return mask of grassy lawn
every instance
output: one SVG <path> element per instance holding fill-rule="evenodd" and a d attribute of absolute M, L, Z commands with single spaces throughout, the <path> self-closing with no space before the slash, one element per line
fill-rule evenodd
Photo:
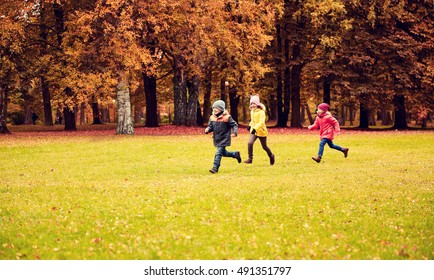
<path fill-rule="evenodd" d="M 284 132 L 273 130 L 268 139 L 269 146 L 276 155 L 276 165 L 270 166 L 258 140 L 255 146 L 255 156 L 253 165 L 238 164 L 235 159 L 223 158 L 219 174 L 209 174 L 215 152 L 210 135 L 151 135 L 117 136 L 111 134 L 56 133 L 45 135 L 16 133 L 0 137 L 0 259 L 200 259 L 204 260 L 237 259 L 399 259 L 434 259 L 434 185 L 433 132 L 367 132 L 345 131 L 334 142 L 351 149 L 346 160 L 341 153 L 326 147 L 323 162 L 319 165 L 310 159 L 316 154 L 319 141 L 317 132 L 308 132 L 304 130 Z M 240 150 L 243 157 L 247 156 L 247 134 L 243 131 L 228 150 Z"/>

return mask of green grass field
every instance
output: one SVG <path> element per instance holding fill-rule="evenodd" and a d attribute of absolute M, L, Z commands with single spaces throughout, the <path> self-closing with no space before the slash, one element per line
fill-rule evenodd
<path fill-rule="evenodd" d="M 210 135 L 137 135 L 133 136 L 70 134 L 61 132 L 48 135 L 33 135 L 16 133 L 0 137 L 0 259 L 119 259 L 208 260 L 235 259 L 333 259 L 398 259 L 434 259 L 434 185 L 433 132 L 368 132 L 344 131 L 334 142 L 351 149 L 346 160 L 341 153 L 326 147 L 323 162 L 319 165 L 310 159 L 316 154 L 319 141 L 318 132 L 296 131 L 282 133 L 271 131 L 268 141 L 270 147 L 276 155 L 276 165 L 270 166 L 258 140 L 255 146 L 255 156 L 253 165 L 239 164 L 234 159 L 224 158 L 218 174 L 209 174 L 215 152 Z M 229 150 L 240 150 L 243 157 L 247 156 L 247 135 L 244 131 L 233 143 Z"/>

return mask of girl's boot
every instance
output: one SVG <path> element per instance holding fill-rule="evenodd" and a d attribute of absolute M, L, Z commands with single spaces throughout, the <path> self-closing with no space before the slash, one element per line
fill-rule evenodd
<path fill-rule="evenodd" d="M 252 160 L 253 162 L 252 157 L 249 157 L 248 159 L 243 162 L 247 164 L 252 164 Z"/>
<path fill-rule="evenodd" d="M 269 157 L 270 159 L 270 165 L 274 165 L 275 161 L 275 155 L 273 154 Z"/>

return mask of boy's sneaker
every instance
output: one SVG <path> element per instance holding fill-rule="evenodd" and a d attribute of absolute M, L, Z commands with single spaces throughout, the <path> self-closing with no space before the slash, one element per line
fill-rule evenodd
<path fill-rule="evenodd" d="M 215 169 L 213 168 L 208 171 L 213 174 L 217 173 L 219 172 Z"/>
<path fill-rule="evenodd" d="M 247 164 L 252 164 L 252 158 L 248 158 L 248 159 L 243 162 Z"/>
<path fill-rule="evenodd" d="M 275 161 L 275 156 L 273 153 L 270 157 L 270 165 L 274 165 Z"/>
<path fill-rule="evenodd" d="M 344 157 L 347 158 L 348 154 L 349 148 L 343 148 L 342 151 L 344 153 Z"/>
<path fill-rule="evenodd" d="M 319 156 L 317 157 L 312 157 L 312 159 L 318 163 L 320 163 L 321 159 L 321 157 Z"/>
<path fill-rule="evenodd" d="M 238 163 L 241 163 L 241 159 L 242 161 L 240 154 L 240 152 L 235 152 L 235 158 L 237 159 Z"/>

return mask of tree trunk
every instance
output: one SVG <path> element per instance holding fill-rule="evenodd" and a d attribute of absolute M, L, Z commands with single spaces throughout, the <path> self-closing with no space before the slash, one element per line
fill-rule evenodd
<path fill-rule="evenodd" d="M 277 126 L 280 127 L 286 127 L 288 121 L 290 109 L 291 95 L 291 76 L 289 62 L 290 64 L 289 49 L 289 39 L 285 37 L 284 42 L 284 53 L 285 61 L 283 81 L 283 112 L 279 115 Z"/>
<path fill-rule="evenodd" d="M 64 110 L 64 115 L 65 125 L 64 130 L 67 131 L 76 131 L 75 113 L 75 112 L 68 107 L 65 107 Z"/>
<path fill-rule="evenodd" d="M 300 123 L 303 124 L 306 120 L 306 115 L 305 108 L 306 110 L 305 106 L 300 106 L 301 108 Z"/>
<path fill-rule="evenodd" d="M 174 74 L 173 82 L 174 86 L 174 119 L 173 124 L 178 126 L 187 124 L 186 123 L 187 100 L 186 95 L 186 84 L 185 75 L 181 65 L 179 61 L 175 57 Z"/>
<path fill-rule="evenodd" d="M 155 76 L 149 76 L 144 72 L 143 71 L 142 77 L 143 77 L 146 102 L 146 112 L 145 127 L 157 127 L 159 126 L 158 121 L 158 115 L 157 92 L 156 94 L 157 88 L 157 80 Z"/>
<path fill-rule="evenodd" d="M 211 102 L 210 97 L 211 99 L 212 85 L 212 71 L 211 69 L 207 69 L 205 79 L 205 90 L 204 94 L 203 113 L 203 119 L 204 121 L 208 121 L 209 118 L 211 114 L 210 115 L 211 106 Z"/>
<path fill-rule="evenodd" d="M 355 115 L 354 108 L 355 110 L 354 106 L 355 107 L 352 103 L 349 108 L 349 116 L 350 126 L 353 126 L 354 124 Z"/>
<path fill-rule="evenodd" d="M 101 115 L 101 121 L 106 123 L 110 123 L 110 112 L 108 107 L 103 107 L 100 109 Z"/>
<path fill-rule="evenodd" d="M 361 97 L 360 104 L 360 121 L 359 128 L 364 129 L 368 129 L 369 127 L 369 108 L 368 110 L 367 104 L 368 104 L 366 96 L 362 95 Z"/>
<path fill-rule="evenodd" d="M 220 99 L 224 101 L 225 103 L 226 105 L 227 103 L 227 94 L 228 86 L 230 85 L 226 85 L 226 79 L 222 78 L 221 80 L 220 78 Z"/>
<path fill-rule="evenodd" d="M 251 112 L 247 109 L 250 107 L 246 104 L 248 104 L 247 98 L 249 97 L 243 96 L 242 97 L 241 96 L 242 100 L 241 102 L 242 104 L 243 119 L 243 123 L 247 123 L 249 118 L 249 112 Z"/>
<path fill-rule="evenodd" d="M 292 107 L 291 118 L 291 123 L 290 127 L 295 128 L 302 128 L 300 113 L 301 100 L 300 95 L 301 77 L 301 73 L 303 66 L 299 61 L 296 65 L 292 66 L 291 75 L 291 103 Z M 293 59 L 297 60 L 300 55 L 300 48 L 297 44 L 293 48 Z"/>
<path fill-rule="evenodd" d="M 388 112 L 385 106 L 383 105 L 381 108 L 381 112 L 380 110 L 382 125 L 386 126 L 389 125 L 390 125 L 390 119 L 388 113 Z"/>
<path fill-rule="evenodd" d="M 235 87 L 231 87 L 230 89 L 229 87 L 229 94 L 230 110 L 230 114 L 234 120 L 235 121 L 238 123 L 239 116 L 238 113 L 238 108 L 240 101 L 240 97 L 237 93 L 237 89 Z"/>
<path fill-rule="evenodd" d="M 40 79 L 42 90 L 42 94 L 44 110 L 44 125 L 48 126 L 52 126 L 53 122 L 50 91 L 49 88 L 49 84 L 45 77 L 45 71 L 47 70 L 42 70 L 42 73 L 40 73 Z M 46 25 L 46 10 L 44 4 L 42 4 L 40 12 L 39 35 L 41 44 L 40 45 L 40 56 L 43 57 L 48 53 L 47 43 L 48 33 L 48 29 Z"/>
<path fill-rule="evenodd" d="M 405 95 L 395 94 L 393 100 L 395 116 L 395 120 L 393 128 L 396 129 L 406 129 L 408 128 L 406 119 L 405 100 Z"/>
<path fill-rule="evenodd" d="M 276 126 L 279 127 L 286 127 L 287 117 L 285 117 L 284 112 L 284 108 L 283 83 L 282 73 L 279 68 L 277 71 L 277 75 L 276 80 L 277 78 L 276 97 L 276 111 L 277 122 Z"/>
<path fill-rule="evenodd" d="M 55 2 L 54 4 L 53 2 L 53 9 L 56 21 L 55 28 L 56 26 L 56 31 L 58 44 L 59 48 L 60 48 L 62 44 L 63 34 L 65 30 L 64 25 L 64 20 L 65 22 L 64 16 L 64 12 L 62 7 L 59 3 Z"/>
<path fill-rule="evenodd" d="M 301 104 L 300 103 L 300 95 L 301 73 L 301 67 L 297 65 L 292 67 L 291 76 L 291 105 L 292 109 L 291 114 L 291 122 L 290 127 L 295 128 L 301 128 L 302 126 L 301 122 L 300 109 Z"/>
<path fill-rule="evenodd" d="M 134 105 L 134 123 L 141 123 L 141 121 L 143 118 L 143 109 L 139 102 L 138 104 Z M 157 112 L 157 116 L 158 118 L 158 114 Z"/>
<path fill-rule="evenodd" d="M 344 104 L 341 104 L 341 114 L 342 124 L 339 125 L 344 126 L 345 126 L 346 119 L 345 106 Z"/>
<path fill-rule="evenodd" d="M 324 77 L 323 90 L 323 102 L 329 104 L 330 106 L 331 98 L 331 83 L 329 78 L 328 77 Z"/>
<path fill-rule="evenodd" d="M 268 111 L 270 116 L 270 120 L 277 120 L 277 113 L 276 109 L 277 107 L 276 100 L 276 96 L 274 94 L 270 94 L 269 98 L 269 102 Z M 243 106 L 243 110 L 245 107 L 247 106 Z"/>
<path fill-rule="evenodd" d="M 42 89 L 43 104 L 44 110 L 44 125 L 47 126 L 52 126 L 53 124 L 52 109 L 51 102 L 51 98 L 50 94 L 49 85 L 45 78 L 46 77 L 41 76 L 40 78 Z"/>
<path fill-rule="evenodd" d="M 116 134 L 126 134 L 130 135 L 134 134 L 134 129 L 132 119 L 132 115 L 130 95 L 128 82 L 126 78 L 122 78 L 119 82 L 117 86 L 117 109 L 118 113 Z"/>
<path fill-rule="evenodd" d="M 309 121 L 311 125 L 314 124 L 314 120 L 311 113 L 308 105 L 306 103 L 304 106 L 306 110 L 308 117 Z"/>
<path fill-rule="evenodd" d="M 197 106 L 199 94 L 199 86 L 200 82 L 198 76 L 194 76 L 191 81 L 187 82 L 188 96 L 187 110 L 186 119 L 186 123 L 184 123 L 188 126 L 197 126 Z"/>
<path fill-rule="evenodd" d="M 286 123 L 284 123 L 284 118 L 283 111 L 284 113 L 283 98 L 284 100 L 283 93 L 283 83 L 282 68 L 283 64 L 282 57 L 282 40 L 281 27 L 279 23 L 276 24 L 276 42 L 277 52 L 275 56 L 276 58 L 276 71 L 275 69 L 276 75 L 276 114 L 277 122 L 276 127 L 286 127 Z"/>
<path fill-rule="evenodd" d="M 421 121 L 421 128 L 425 129 L 426 128 L 428 127 L 428 118 L 422 118 Z"/>
<path fill-rule="evenodd" d="M 27 85 L 22 87 L 22 91 L 23 93 L 22 97 L 24 102 L 23 101 L 24 117 L 24 124 L 28 125 L 32 124 L 32 118 L 31 120 L 32 110 L 32 103 L 34 102 L 34 98 L 29 93 L 29 85 L 28 87 Z"/>
<path fill-rule="evenodd" d="M 65 106 L 64 109 L 64 115 L 65 125 L 64 130 L 67 131 L 76 131 L 76 121 L 74 109 L 72 109 L 68 106 Z M 73 94 L 72 89 L 68 87 L 68 88 L 65 89 L 65 94 L 68 96 L 72 96 Z"/>
<path fill-rule="evenodd" d="M 370 111 L 369 116 L 369 125 L 372 126 L 376 126 L 376 120 L 374 112 Z"/>
<path fill-rule="evenodd" d="M 201 111 L 201 106 L 199 100 L 197 100 L 197 125 L 198 127 L 202 127 L 204 124 L 204 120 L 203 115 Z"/>
<path fill-rule="evenodd" d="M 32 118 L 31 120 L 32 110 L 32 106 L 31 108 L 30 104 L 25 104 L 24 107 L 24 115 L 25 113 L 24 123 L 25 125 L 29 125 L 32 124 Z"/>
<path fill-rule="evenodd" d="M 8 128 L 7 127 L 7 108 L 8 92 L 7 87 L 6 85 L 2 85 L 0 88 L 0 134 L 10 134 L 10 132 Z"/>
<path fill-rule="evenodd" d="M 98 102 L 95 101 L 91 103 L 93 118 L 93 124 L 102 124 L 100 116 L 100 112 Z"/>
<path fill-rule="evenodd" d="M 86 109 L 86 105 L 83 101 L 80 105 L 80 125 L 86 124 L 86 113 L 85 115 Z"/>

